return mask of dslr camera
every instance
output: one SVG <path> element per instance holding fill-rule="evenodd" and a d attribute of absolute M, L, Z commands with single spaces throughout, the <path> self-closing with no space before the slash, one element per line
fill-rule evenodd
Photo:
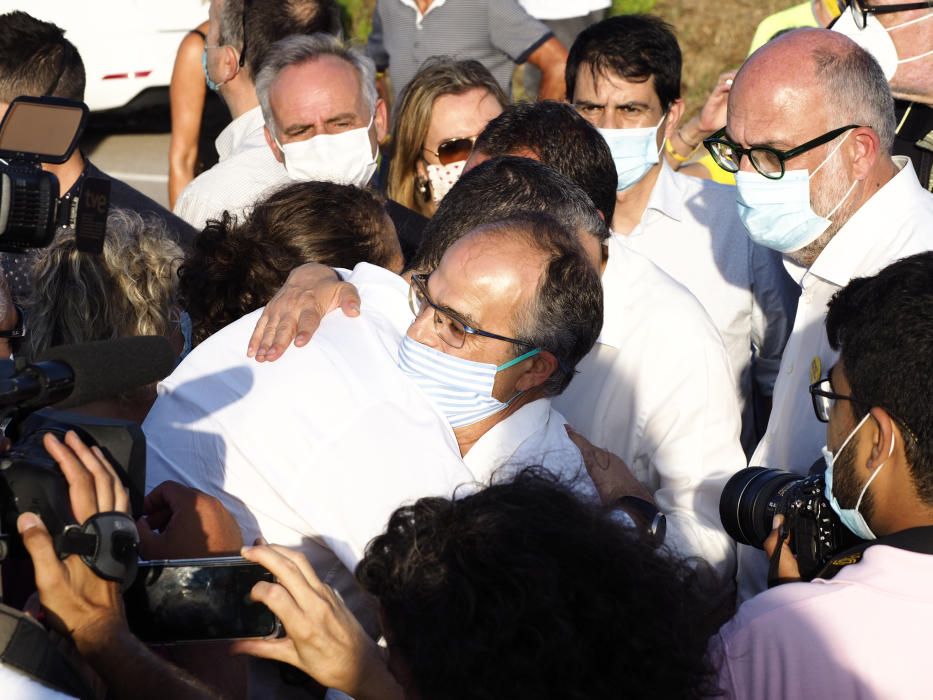
<path fill-rule="evenodd" d="M 789 532 L 788 543 L 797 560 L 802 580 L 811 581 L 841 551 L 862 542 L 843 525 L 825 497 L 825 480 L 821 472 L 803 476 L 782 470 L 750 467 L 735 473 L 726 484 L 720 500 L 720 519 L 727 533 L 738 542 L 763 549 L 763 542 L 771 532 L 773 519 L 776 514 L 784 515 L 784 528 Z"/>

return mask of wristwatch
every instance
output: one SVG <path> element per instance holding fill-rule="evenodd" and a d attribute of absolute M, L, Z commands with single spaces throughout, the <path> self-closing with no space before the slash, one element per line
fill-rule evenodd
<path fill-rule="evenodd" d="M 633 520 L 637 528 L 641 530 L 647 541 L 654 547 L 659 547 L 664 543 L 666 534 L 666 517 L 655 505 L 644 499 L 633 496 L 623 496 L 613 502 L 612 509 L 621 510 Z"/>
<path fill-rule="evenodd" d="M 22 307 L 14 303 L 13 305 L 17 313 L 17 323 L 15 327 L 9 330 L 0 330 L 0 339 L 21 339 L 25 337 L 26 333 L 25 313 Z"/>

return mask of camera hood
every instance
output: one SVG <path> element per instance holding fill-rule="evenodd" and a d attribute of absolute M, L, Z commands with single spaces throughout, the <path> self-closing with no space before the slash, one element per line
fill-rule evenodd
<path fill-rule="evenodd" d="M 11 102 L 0 124 L 0 158 L 13 162 L 20 161 L 62 164 L 71 156 L 86 125 L 88 114 L 87 105 L 82 102 L 53 97 L 37 97 L 19 96 Z"/>

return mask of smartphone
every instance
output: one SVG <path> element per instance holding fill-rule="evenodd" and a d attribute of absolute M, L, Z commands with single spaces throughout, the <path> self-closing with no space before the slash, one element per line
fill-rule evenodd
<path fill-rule="evenodd" d="M 156 644 L 167 644 L 252 638 L 266 638 L 278 636 L 281 624 L 267 607 L 250 599 L 250 591 L 258 581 L 274 582 L 274 576 L 263 567 L 239 557 L 218 557 L 213 558 L 140 562 L 137 577 L 125 595 L 125 605 L 130 629 L 143 641 Z"/>

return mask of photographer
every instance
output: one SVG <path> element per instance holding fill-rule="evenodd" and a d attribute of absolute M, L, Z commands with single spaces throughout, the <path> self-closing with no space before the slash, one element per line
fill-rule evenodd
<path fill-rule="evenodd" d="M 727 697 L 752 698 L 913 698 L 926 695 L 927 631 L 933 624 L 933 594 L 928 583 L 933 577 L 933 410 L 930 387 L 933 370 L 933 253 L 922 253 L 895 262 L 873 277 L 855 278 L 831 300 L 825 326 L 830 344 L 841 355 L 828 374 L 810 387 L 817 418 L 826 423 L 825 495 L 844 527 L 866 542 L 837 554 L 812 583 L 797 582 L 773 588 L 746 602 L 714 640 L 713 656 L 721 664 L 720 685 Z M 801 578 L 779 515 L 765 545 L 780 580 Z"/>
<path fill-rule="evenodd" d="M 47 529 L 37 514 L 26 512 L 18 516 L 17 527 L 34 565 L 43 620 L 55 631 L 71 639 L 76 650 L 105 684 L 114 698 L 212 698 L 214 694 L 182 671 L 155 656 L 128 630 L 118 583 L 99 578 L 76 554 L 60 560 Z M 69 485 L 71 506 L 77 521 L 82 523 L 97 513 L 112 511 L 128 512 L 129 497 L 113 469 L 98 448 L 88 448 L 74 432 L 69 431 L 63 443 L 51 434 L 45 434 L 43 441 L 45 448 L 58 464 Z M 0 663 L 0 680 L 6 697 L 9 692 L 18 697 L 64 697 L 16 672 L 12 664 Z"/>

